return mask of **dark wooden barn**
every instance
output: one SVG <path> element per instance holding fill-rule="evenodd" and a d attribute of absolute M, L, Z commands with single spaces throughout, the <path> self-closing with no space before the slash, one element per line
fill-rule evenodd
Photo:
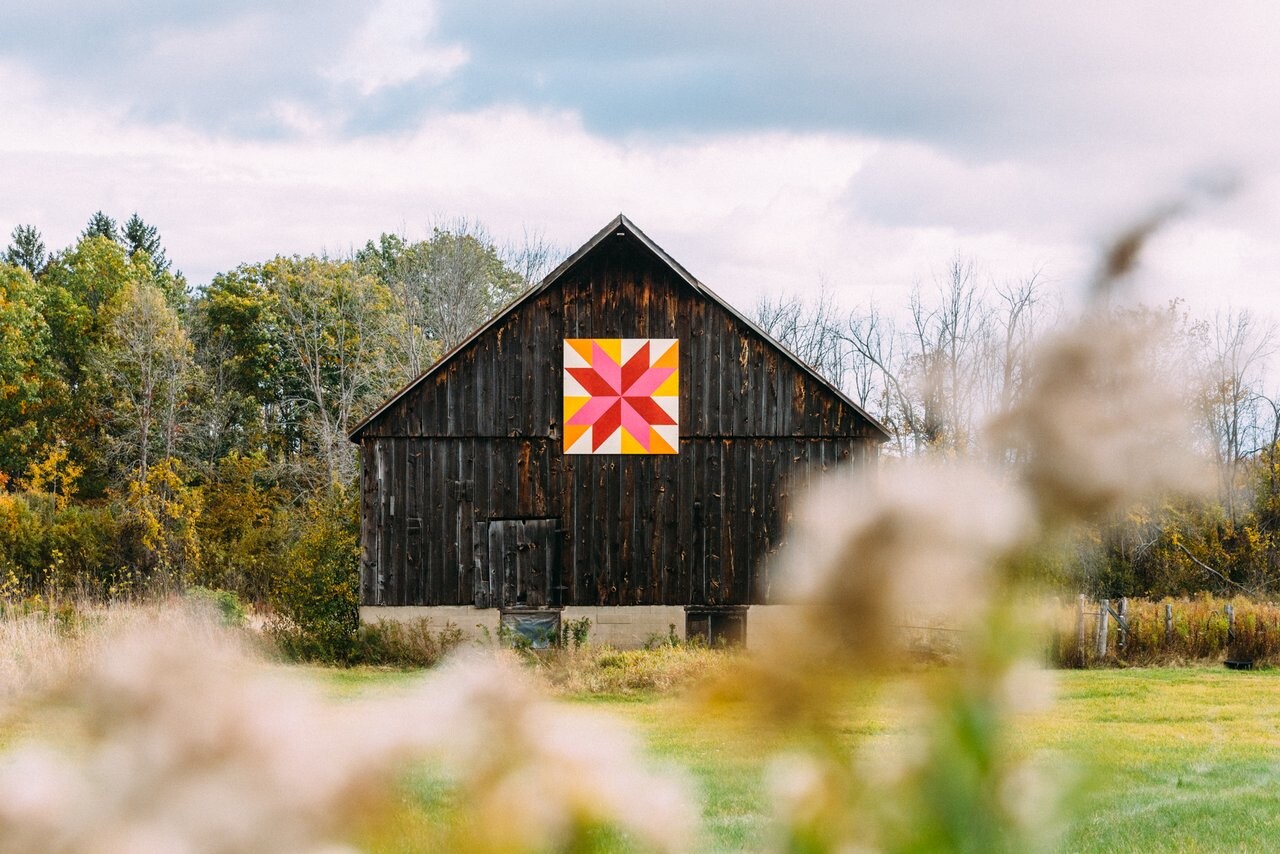
<path fill-rule="evenodd" d="M 617 217 L 547 277 L 372 413 L 350 434 L 362 458 L 361 596 L 365 606 L 466 606 L 503 612 L 668 606 L 653 619 L 664 631 L 671 607 L 687 610 L 690 629 L 705 632 L 723 613 L 741 623 L 746 606 L 771 603 L 770 557 L 785 539 L 788 499 L 822 471 L 873 459 L 887 434 L 874 419 L 700 283 L 623 216 Z"/>

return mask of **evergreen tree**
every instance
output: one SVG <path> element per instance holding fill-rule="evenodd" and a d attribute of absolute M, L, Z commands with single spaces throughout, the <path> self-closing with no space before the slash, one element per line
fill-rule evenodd
<path fill-rule="evenodd" d="M 3 258 L 7 263 L 26 269 L 33 277 L 38 275 L 43 269 L 47 260 L 47 252 L 38 229 L 32 225 L 19 225 L 12 231 L 12 241 Z"/>
<path fill-rule="evenodd" d="M 100 210 L 93 214 L 81 236 L 81 238 L 104 237 L 116 243 L 120 240 L 116 222 Z"/>
<path fill-rule="evenodd" d="M 135 211 L 124 226 L 123 242 L 131 257 L 142 251 L 149 256 L 156 272 L 168 271 L 171 262 L 166 258 L 157 228 L 146 224 Z"/>

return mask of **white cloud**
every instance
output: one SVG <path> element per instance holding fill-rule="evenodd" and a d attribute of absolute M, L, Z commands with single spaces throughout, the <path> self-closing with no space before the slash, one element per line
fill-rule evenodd
<path fill-rule="evenodd" d="M 272 107 L 276 121 L 295 129 L 289 139 L 247 139 L 213 135 L 185 125 L 146 123 L 119 107 L 71 105 L 53 96 L 39 76 L 0 62 L 0 184 L 0 227 L 36 223 L 52 247 L 71 243 L 94 209 L 125 217 L 135 209 L 162 229 L 171 258 L 199 284 L 220 270 L 280 253 L 341 252 L 387 230 L 421 237 L 436 218 L 467 214 L 484 222 L 498 238 L 517 238 L 527 224 L 569 250 L 622 210 L 706 283 L 746 310 L 762 294 L 814 289 L 824 275 L 849 305 L 875 295 L 887 305 L 896 304 L 914 280 L 929 281 L 957 251 L 975 257 L 992 276 L 1022 276 L 1037 268 L 1063 285 L 1076 284 L 1089 270 L 1092 245 L 1123 220 L 1182 187 L 1175 157 L 1153 157 L 1151 164 L 1087 153 L 1074 161 L 964 160 L 935 146 L 834 132 L 773 131 L 611 139 L 587 129 L 577 113 L 508 106 L 433 115 L 396 134 L 350 138 L 304 102 L 282 98 Z M 1280 224 L 1276 172 L 1262 164 L 1239 201 L 1198 212 L 1158 239 L 1140 281 L 1152 301 L 1179 295 L 1271 307 L 1269 293 L 1280 266 L 1271 238 Z"/>
<path fill-rule="evenodd" d="M 455 44 L 436 44 L 431 41 L 436 28 L 435 5 L 419 0 L 384 0 L 371 10 L 336 64 L 331 69 L 320 69 L 324 75 L 336 81 L 354 83 L 364 97 L 384 89 L 424 78 L 437 83 L 447 78 L 468 62 L 469 53 L 465 47 Z"/>

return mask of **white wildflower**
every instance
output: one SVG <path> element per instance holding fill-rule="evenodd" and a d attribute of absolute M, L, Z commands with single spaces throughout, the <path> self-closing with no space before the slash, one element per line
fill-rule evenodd
<path fill-rule="evenodd" d="M 65 754 L 35 745 L 22 747 L 0 760 L 0 851 L 153 851 L 230 852 L 309 851 L 327 843 L 351 799 L 383 769 L 360 746 L 344 714 L 318 696 L 313 686 L 285 678 L 252 660 L 225 633 L 204 622 L 171 615 L 162 626 L 135 627 L 103 643 L 99 654 L 50 698 L 70 711 L 78 724 Z"/>
<path fill-rule="evenodd" d="M 609 718 L 545 699 L 519 666 L 500 656 L 464 655 L 426 679 L 412 695 L 383 708 L 381 721 L 392 727 L 392 720 L 410 721 L 420 747 L 442 760 L 447 771 L 462 782 L 475 815 L 476 841 L 485 850 L 540 850 L 566 843 L 575 827 L 596 824 L 615 824 L 659 851 L 685 851 L 691 843 L 696 819 L 693 795 L 682 777 L 653 772 L 642 763 L 640 745 L 628 730 Z M 413 717 L 398 713 L 397 708 L 417 711 Z"/>
<path fill-rule="evenodd" d="M 474 834 L 460 841 L 478 850 L 538 850 L 571 842 L 573 831 L 592 824 L 615 824 L 659 851 L 685 850 L 693 839 L 694 802 L 684 781 L 657 774 L 640 763 L 640 747 L 620 724 L 542 698 L 519 668 L 492 656 L 461 660 L 425 678 L 415 690 L 393 697 L 344 702 L 327 701 L 314 686 L 254 660 L 227 633 L 205 621 L 166 616 L 161 626 L 136 626 L 99 644 L 100 653 L 69 673 L 62 687 L 44 697 L 44 707 L 60 706 L 75 725 L 62 741 L 65 751 L 28 743 L 0 758 L 0 852 L 335 852 L 344 829 L 369 794 L 392 782 L 408 761 L 437 760 L 461 782 L 467 796 Z"/>
<path fill-rule="evenodd" d="M 1006 771 L 1000 783 L 998 794 L 1002 808 L 1021 828 L 1047 835 L 1054 831 L 1052 818 L 1057 816 L 1061 794 L 1059 785 L 1050 775 L 1048 767 L 1025 760 Z"/>
<path fill-rule="evenodd" d="M 905 614 L 956 624 L 976 615 L 988 596 L 995 562 L 1028 539 L 1032 528 L 1031 512 L 1023 496 L 974 462 L 946 465 L 901 463 L 877 473 L 863 471 L 826 481 L 806 499 L 793 527 L 795 541 L 786 554 L 787 600 L 805 606 L 816 632 L 847 643 L 852 654 L 875 654 L 896 632 Z"/>
<path fill-rule="evenodd" d="M 835 805 L 832 800 L 836 797 L 832 789 L 832 782 L 826 768 L 813 757 L 794 753 L 776 756 L 770 763 L 767 770 L 767 784 L 777 817 L 786 825 L 809 825 L 817 822 Z"/>
<path fill-rule="evenodd" d="M 1052 708 L 1056 699 L 1057 687 L 1057 679 L 1053 673 L 1031 661 L 1024 659 L 1019 659 L 1012 663 L 1001 678 L 1000 691 L 1005 707 L 1013 713 L 1030 713 L 1047 711 Z"/>

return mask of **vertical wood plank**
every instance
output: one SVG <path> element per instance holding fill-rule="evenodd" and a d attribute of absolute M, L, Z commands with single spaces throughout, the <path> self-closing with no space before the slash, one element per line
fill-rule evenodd
<path fill-rule="evenodd" d="M 382 576 L 387 605 L 399 604 L 399 592 L 396 586 L 396 577 L 392 561 L 391 544 L 393 533 L 391 529 L 392 519 L 389 511 L 392 491 L 391 469 L 392 465 L 391 459 L 392 455 L 391 440 L 382 438 L 378 444 L 378 503 L 379 525 L 378 539 L 379 559 L 379 571 Z"/>
<path fill-rule="evenodd" d="M 361 532 L 360 536 L 361 548 L 360 568 L 361 602 L 367 604 L 382 604 L 381 588 L 377 574 L 376 543 L 375 537 L 377 528 L 376 495 L 374 488 L 374 463 L 372 457 L 375 440 L 366 438 L 360 443 L 361 473 L 361 487 L 360 506 Z"/>
<path fill-rule="evenodd" d="M 504 600 L 504 594 L 506 579 L 506 574 L 504 564 L 504 544 L 503 539 L 504 529 L 501 522 L 492 521 L 487 525 L 488 543 L 488 558 L 489 570 L 487 582 L 490 588 L 490 602 L 493 607 L 502 607 L 507 604 Z"/>
<path fill-rule="evenodd" d="M 406 604 L 422 604 L 422 587 L 425 577 L 421 563 L 424 538 L 423 534 L 422 487 L 421 461 L 423 454 L 420 444 L 409 440 L 403 440 L 405 463 L 405 477 L 404 504 L 405 548 L 404 552 Z"/>
<path fill-rule="evenodd" d="M 636 478 L 636 469 L 643 464 L 643 458 L 638 456 L 623 456 L 618 458 L 618 468 L 617 479 L 621 481 L 618 491 L 618 501 L 614 517 L 617 534 L 617 576 L 615 582 L 619 604 L 641 604 L 636 598 L 633 583 L 640 583 L 638 562 L 632 551 L 636 513 L 636 490 L 641 487 Z"/>

